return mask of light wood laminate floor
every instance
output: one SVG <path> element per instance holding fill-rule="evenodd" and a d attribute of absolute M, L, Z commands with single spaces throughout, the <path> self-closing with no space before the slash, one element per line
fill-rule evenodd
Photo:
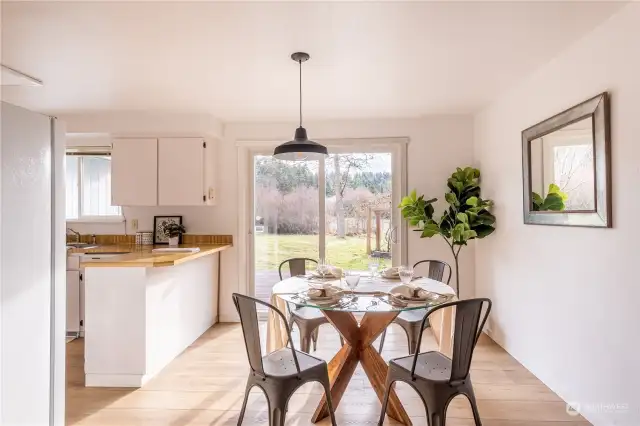
<path fill-rule="evenodd" d="M 122 426 L 136 425 L 171 426 L 225 426 L 236 425 L 242 401 L 248 367 L 240 326 L 236 324 L 221 324 L 210 329 L 142 389 L 85 388 L 83 369 L 83 338 L 67 344 L 67 425 Z M 471 374 L 484 426 L 589 426 L 588 422 L 581 417 L 567 415 L 565 403 L 506 352 L 484 335 L 475 351 Z M 360 426 L 377 425 L 380 409 L 380 404 L 362 369 L 358 367 L 335 415 L 339 425 Z M 321 387 L 315 384 L 307 384 L 300 388 L 290 400 L 286 425 L 310 425 L 310 419 L 321 396 Z M 418 395 L 406 385 L 399 383 L 396 391 L 415 425 L 426 425 L 425 409 Z M 266 398 L 255 387 L 250 397 L 243 425 L 268 425 Z M 473 426 L 472 414 L 467 400 L 459 395 L 449 406 L 446 426 Z M 400 328 L 394 325 L 389 330 L 382 355 L 386 359 L 407 355 L 406 337 Z M 328 324 L 321 327 L 317 355 L 328 360 L 340 348 L 337 334 Z M 435 342 L 427 329 L 422 350 L 435 349 Z M 326 418 L 318 425 L 330 425 Z M 385 424 L 396 424 L 388 419 Z"/>

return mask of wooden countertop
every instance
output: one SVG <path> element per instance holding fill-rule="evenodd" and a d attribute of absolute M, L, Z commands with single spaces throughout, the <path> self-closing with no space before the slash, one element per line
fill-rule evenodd
<path fill-rule="evenodd" d="M 167 248 L 167 245 L 149 246 L 143 246 L 128 244 L 115 244 L 113 245 L 103 245 L 89 249 L 70 249 L 68 253 L 93 254 L 121 252 L 123 254 L 103 259 L 88 260 L 80 262 L 82 267 L 156 267 L 173 266 L 216 253 L 231 247 L 231 244 L 183 244 L 178 247 L 189 248 L 197 247 L 201 250 L 196 253 L 152 253 L 152 248 Z"/>

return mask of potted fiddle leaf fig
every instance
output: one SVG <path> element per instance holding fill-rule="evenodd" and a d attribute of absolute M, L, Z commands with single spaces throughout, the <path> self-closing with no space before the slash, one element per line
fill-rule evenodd
<path fill-rule="evenodd" d="M 174 247 L 179 245 L 181 235 L 187 231 L 184 225 L 172 222 L 169 222 L 165 224 L 163 229 L 165 234 L 169 240 L 169 245 Z"/>
<path fill-rule="evenodd" d="M 480 170 L 470 167 L 456 169 L 447 182 L 448 191 L 444 197 L 449 206 L 439 218 L 434 216 L 435 210 L 433 206 L 437 198 L 425 200 L 424 195 L 418 196 L 414 189 L 409 196 L 404 197 L 399 207 L 403 216 L 416 231 L 421 233 L 421 238 L 430 238 L 438 235 L 442 237 L 449 247 L 454 258 L 456 275 L 456 291 L 459 295 L 459 266 L 458 259 L 460 251 L 470 240 L 484 238 L 494 232 L 496 218 L 490 211 L 494 201 L 481 199 L 479 186 Z"/>

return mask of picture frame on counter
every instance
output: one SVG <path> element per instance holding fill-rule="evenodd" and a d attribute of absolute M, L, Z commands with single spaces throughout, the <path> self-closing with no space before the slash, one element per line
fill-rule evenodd
<path fill-rule="evenodd" d="M 169 223 L 182 224 L 182 216 L 154 216 L 154 223 L 153 240 L 154 244 L 169 244 L 169 238 L 164 232 L 164 226 Z M 182 244 L 182 235 L 181 233 L 179 243 Z"/>

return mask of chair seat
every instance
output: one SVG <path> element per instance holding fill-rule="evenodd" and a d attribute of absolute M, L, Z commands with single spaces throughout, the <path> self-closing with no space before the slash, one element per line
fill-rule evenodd
<path fill-rule="evenodd" d="M 269 376 L 287 376 L 295 374 L 297 372 L 291 349 L 287 347 L 273 352 L 267 355 L 262 358 L 263 366 L 265 374 Z M 318 359 L 303 352 L 296 351 L 296 354 L 301 372 L 325 363 L 325 361 Z"/>
<path fill-rule="evenodd" d="M 394 321 L 397 322 L 403 321 L 408 323 L 412 323 L 421 322 L 428 311 L 425 309 L 414 309 L 416 310 L 401 311 Z M 427 325 L 428 327 L 428 322 Z"/>
<path fill-rule="evenodd" d="M 418 355 L 415 371 L 415 375 L 430 381 L 449 381 L 451 376 L 452 362 L 450 359 L 441 353 L 436 351 L 423 353 Z M 413 365 L 414 355 L 408 356 L 391 360 L 390 363 L 410 372 Z"/>
<path fill-rule="evenodd" d="M 297 309 L 291 309 L 290 312 L 293 316 L 303 319 L 307 320 L 322 319 L 327 319 L 320 310 L 316 308 L 306 307 L 300 307 Z"/>

